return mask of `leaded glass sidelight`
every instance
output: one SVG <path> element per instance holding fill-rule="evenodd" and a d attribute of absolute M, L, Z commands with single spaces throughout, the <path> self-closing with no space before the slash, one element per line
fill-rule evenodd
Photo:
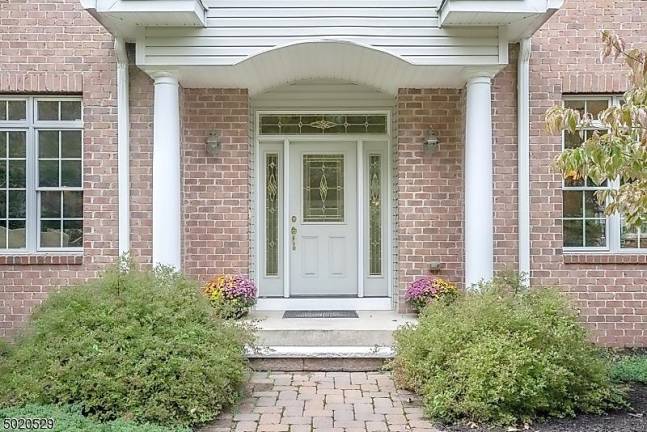
<path fill-rule="evenodd" d="M 266 251 L 265 255 L 266 263 L 265 270 L 266 276 L 278 276 L 279 258 L 279 185 L 278 180 L 279 174 L 279 158 L 277 153 L 270 153 L 266 155 L 265 162 L 266 166 L 265 170 L 266 174 L 265 183 L 266 213 L 265 217 L 266 229 Z"/>
<path fill-rule="evenodd" d="M 369 211 L 369 276 L 378 276 L 382 274 L 382 185 L 381 156 L 376 154 L 371 154 L 369 157 L 368 183 L 369 187 L 368 201 Z"/>
<path fill-rule="evenodd" d="M 303 183 L 303 222 L 331 222 L 335 223 L 344 222 L 344 156 L 340 154 L 325 155 L 319 154 L 303 155 L 303 168 L 304 172 Z"/>

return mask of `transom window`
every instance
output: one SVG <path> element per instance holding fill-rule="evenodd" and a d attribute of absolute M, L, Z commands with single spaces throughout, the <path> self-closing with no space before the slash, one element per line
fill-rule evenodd
<path fill-rule="evenodd" d="M 81 99 L 77 97 L 0 97 L 0 252 L 29 252 L 55 250 L 81 250 L 83 243 L 83 198 L 82 171 L 83 167 L 82 134 L 82 108 Z"/>
<path fill-rule="evenodd" d="M 266 114 L 262 114 L 260 118 L 259 131 L 261 135 L 318 134 L 384 134 L 388 132 L 387 121 L 387 116 L 382 114 Z"/>
<path fill-rule="evenodd" d="M 629 252 L 633 249 L 647 249 L 647 227 L 630 231 L 626 228 L 620 215 L 605 216 L 604 211 L 604 206 L 598 202 L 595 192 L 599 190 L 617 188 L 620 184 L 618 180 L 597 184 L 590 178 L 584 179 L 563 179 L 563 243 L 565 251 L 596 251 Z M 589 127 L 579 129 L 578 133 L 572 134 L 567 131 L 563 132 L 563 149 L 578 147 L 596 131 L 601 134 L 606 133 L 606 129 L 597 119 L 598 114 L 612 105 L 619 105 L 622 97 L 614 96 L 569 96 L 564 99 L 564 107 L 575 109 L 582 113 L 587 112 L 593 116 L 593 121 Z"/>

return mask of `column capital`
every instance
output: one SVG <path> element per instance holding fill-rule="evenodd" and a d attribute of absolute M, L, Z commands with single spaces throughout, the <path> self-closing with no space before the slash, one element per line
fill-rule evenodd
<path fill-rule="evenodd" d="M 475 84 L 481 84 L 490 83 L 498 71 L 480 68 L 476 68 L 468 67 L 463 70 L 463 76 L 466 81 L 466 85 Z"/>
<path fill-rule="evenodd" d="M 178 80 L 174 73 L 163 71 L 158 72 L 154 72 L 149 74 L 154 81 L 155 86 L 159 84 L 180 85 L 179 84 Z"/>
<path fill-rule="evenodd" d="M 492 77 L 485 75 L 476 75 L 478 76 L 473 76 L 467 79 L 467 81 L 466 85 L 469 86 L 477 84 L 484 84 L 491 85 L 492 79 Z"/>

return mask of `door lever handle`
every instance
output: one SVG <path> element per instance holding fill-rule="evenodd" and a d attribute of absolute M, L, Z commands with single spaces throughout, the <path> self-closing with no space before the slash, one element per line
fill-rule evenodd
<path fill-rule="evenodd" d="M 296 240 L 297 230 L 296 226 L 293 225 L 291 229 L 292 246 L 292 250 L 295 251 L 296 249 Z"/>

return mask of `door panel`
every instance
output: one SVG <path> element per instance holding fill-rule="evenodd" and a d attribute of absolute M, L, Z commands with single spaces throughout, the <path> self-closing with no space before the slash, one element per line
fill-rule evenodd
<path fill-rule="evenodd" d="M 302 267 L 301 276 L 305 278 L 314 278 L 318 277 L 319 247 L 318 248 L 319 236 L 302 236 L 301 239 L 303 249 L 302 254 L 302 261 L 301 259 Z"/>
<path fill-rule="evenodd" d="M 292 296 L 357 295 L 357 228 L 356 142 L 290 142 L 290 211 L 291 261 L 290 290 Z"/>

